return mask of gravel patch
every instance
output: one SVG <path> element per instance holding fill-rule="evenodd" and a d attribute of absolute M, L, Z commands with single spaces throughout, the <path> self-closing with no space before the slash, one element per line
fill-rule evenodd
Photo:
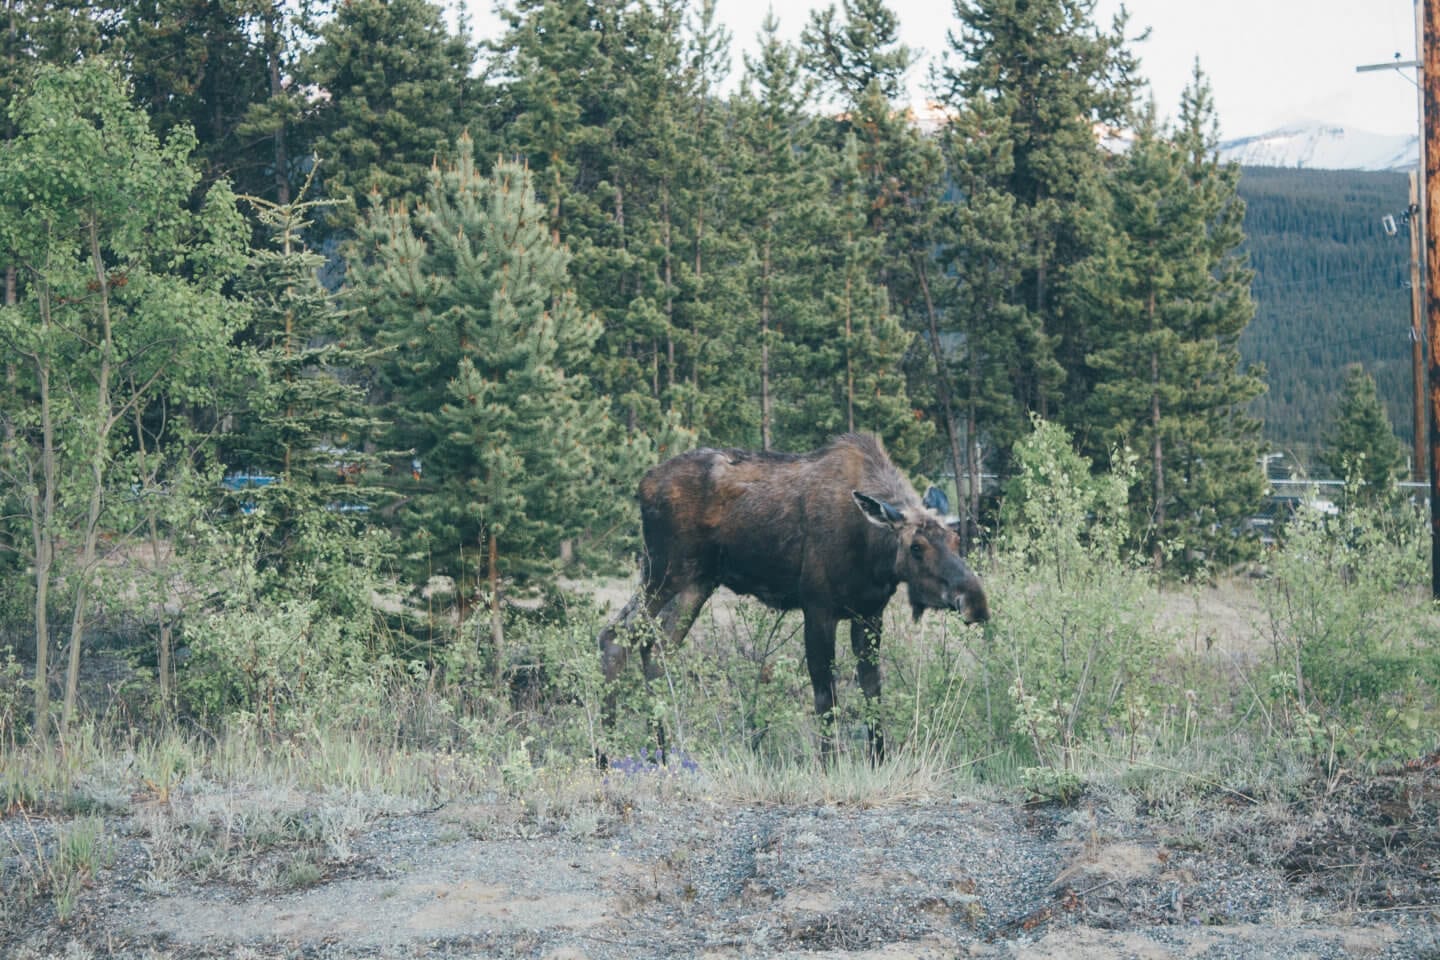
<path fill-rule="evenodd" d="M 999 958 L 1440 958 L 1440 777 L 1434 763 L 1386 777 L 1324 784 L 1286 809 L 1255 807 L 1228 797 L 1200 799 L 1184 811 L 1143 810 L 1130 796 L 1087 796 L 1071 807 L 1035 807 L 960 797 L 879 807 L 746 805 L 693 796 L 619 803 L 602 798 L 569 815 L 538 820 L 524 803 L 499 797 L 351 823 L 344 837 L 292 820 L 285 840 L 267 846 L 236 835 L 221 863 L 164 865 L 166 828 L 155 817 L 191 818 L 182 801 L 107 819 L 111 856 L 62 923 L 47 898 L 0 907 L 0 954 L 8 958 L 262 958 L 519 957 L 555 960 L 692 957 Z M 0 868 L 9 888 L 65 822 L 13 815 L 0 819 Z M 206 833 L 187 822 L 192 855 L 226 833 Z"/>

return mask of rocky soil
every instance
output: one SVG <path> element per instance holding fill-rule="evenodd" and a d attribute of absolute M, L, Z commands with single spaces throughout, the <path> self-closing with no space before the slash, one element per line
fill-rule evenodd
<path fill-rule="evenodd" d="M 0 955 L 9 958 L 403 958 L 518 957 L 556 960 L 695 957 L 950 958 L 1440 958 L 1440 760 L 1440 754 L 1381 777 L 1314 782 L 1309 794 L 1283 807 L 1224 792 L 1148 808 L 1132 794 L 1087 795 L 1071 806 L 1032 806 L 956 795 L 873 807 L 756 805 L 716 799 L 702 775 L 642 768 L 581 787 L 585 801 L 550 810 L 498 794 L 432 810 L 346 818 L 319 797 L 189 797 L 182 791 L 136 803 L 104 822 L 113 847 L 62 921 L 50 896 L 0 906 Z M 13 811 L 0 820 L 0 867 L 13 882 L 65 823 Z M 248 804 L 282 810 L 283 839 L 269 844 L 219 843 L 225 817 L 242 817 Z M 617 781 L 694 777 L 659 791 Z M 206 845 L 224 847 L 208 870 L 197 856 Z"/>

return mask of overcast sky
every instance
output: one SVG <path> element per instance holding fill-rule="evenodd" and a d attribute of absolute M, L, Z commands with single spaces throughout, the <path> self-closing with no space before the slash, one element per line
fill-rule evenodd
<path fill-rule="evenodd" d="M 1162 116 L 1174 116 L 1197 55 L 1213 87 L 1223 138 L 1263 133 L 1288 122 L 1316 120 L 1377 133 L 1410 134 L 1417 132 L 1415 70 L 1356 73 L 1356 65 L 1414 59 L 1415 0 L 1127 0 L 1132 35 L 1151 27 L 1150 39 L 1134 45 Z M 903 41 L 923 54 L 911 83 L 918 95 L 924 89 L 926 63 L 946 49 L 945 35 L 954 22 L 951 0 L 888 0 L 900 20 Z M 771 0 L 719 0 L 719 14 L 732 31 L 735 49 L 751 49 Z M 812 8 L 828 5 L 830 0 L 780 0 L 774 3 L 784 37 L 796 39 Z M 498 22 L 490 13 L 490 0 L 469 0 L 478 34 L 492 36 Z M 1096 18 L 1107 26 L 1122 0 L 1097 0 Z"/>

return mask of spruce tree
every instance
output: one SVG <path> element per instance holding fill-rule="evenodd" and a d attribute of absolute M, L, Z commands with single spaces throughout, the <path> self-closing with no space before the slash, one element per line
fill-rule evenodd
<path fill-rule="evenodd" d="M 941 190 L 941 166 L 937 149 L 920 132 L 908 107 L 900 101 L 914 54 L 898 41 L 898 19 L 882 0 L 845 0 L 838 12 L 834 5 L 813 13 L 801 39 L 805 66 L 821 91 L 839 102 L 831 117 L 818 121 L 820 141 L 833 153 L 830 210 L 838 237 L 833 277 L 826 282 L 838 328 L 830 336 L 843 347 L 847 386 L 842 399 L 848 422 L 859 410 L 861 426 L 885 436 L 891 455 L 906 468 L 917 464 L 934 432 L 930 422 L 913 416 L 921 404 L 911 399 L 900 365 L 915 338 L 901 321 L 908 316 L 913 329 L 926 330 L 931 314 L 925 306 L 919 269 L 929 267 L 924 249 L 933 244 L 933 225 Z M 950 425 L 942 408 L 941 423 Z"/>
<path fill-rule="evenodd" d="M 1093 24 L 1094 0 L 956 0 L 959 30 L 951 34 L 951 59 L 941 71 L 942 100 L 957 112 L 983 102 L 1003 119 L 1010 160 L 992 185 L 1015 198 L 1015 213 L 1025 232 L 1026 254 L 1011 302 L 1031 313 L 1038 335 L 1015 372 L 1015 394 L 1025 409 L 1060 419 L 1080 432 L 1084 424 L 1074 421 L 1095 383 L 1084 362 L 1093 347 L 1090 330 L 1077 318 L 1064 315 L 1063 303 L 1069 267 L 1089 255 L 1094 239 L 1086 234 L 1085 204 L 1102 174 L 1102 157 L 1096 134 L 1097 127 L 1127 125 L 1138 84 L 1135 59 L 1127 52 L 1123 11 L 1105 31 Z"/>
<path fill-rule="evenodd" d="M 1358 480 L 1363 497 L 1383 500 L 1391 495 L 1406 466 L 1404 447 L 1396 436 L 1378 395 L 1374 378 L 1359 364 L 1352 364 L 1346 370 L 1343 390 L 1335 405 L 1325 443 L 1325 460 L 1335 474 L 1349 480 Z"/>
<path fill-rule="evenodd" d="M 1125 444 L 1137 455 L 1137 488 L 1131 492 L 1141 540 L 1160 564 L 1168 548 L 1185 545 L 1189 556 L 1213 555 L 1259 500 L 1258 425 L 1243 409 L 1264 388 L 1256 373 L 1242 369 L 1237 347 L 1239 334 L 1253 312 L 1240 246 L 1233 170 L 1220 165 L 1214 156 L 1213 123 L 1202 78 L 1197 77 L 1182 106 L 1182 129 L 1172 137 L 1158 127 L 1152 107 L 1142 116 L 1134 142 L 1089 206 L 1097 251 L 1073 267 L 1066 304 L 1069 314 L 1089 330 L 1093 347 L 1086 357 L 1087 374 L 1095 383 L 1083 413 L 1091 431 L 1080 439 L 1086 453 L 1097 458 Z"/>
<path fill-rule="evenodd" d="M 745 57 L 746 69 L 736 101 L 735 135 L 739 179 L 747 190 L 735 207 L 740 218 L 749 224 L 750 245 L 746 312 L 753 351 L 740 354 L 755 372 L 753 406 L 758 434 L 753 440 L 762 450 L 777 449 L 777 430 L 784 436 L 777 408 L 793 396 L 788 373 L 808 368 L 809 353 L 834 347 L 811 335 L 824 320 L 813 283 L 826 234 L 815 227 L 826 222 L 823 185 L 817 168 L 814 125 L 804 110 L 811 90 L 800 72 L 798 51 L 778 38 L 779 21 L 771 14 L 763 22 L 758 55 Z M 780 448 L 795 445 L 786 440 Z"/>
<path fill-rule="evenodd" d="M 1012 388 L 1016 376 L 1042 336 L 1034 315 L 1011 300 L 1025 262 L 1025 239 L 1014 196 L 995 185 L 1005 175 L 1010 159 L 1003 117 L 982 102 L 950 119 L 941 134 L 948 175 L 956 193 L 953 202 L 944 206 L 939 227 L 938 269 L 954 280 L 947 312 L 951 348 L 934 345 L 937 361 L 953 384 L 964 447 L 961 488 L 966 516 L 980 525 L 983 475 L 1005 472 L 1007 452 L 1030 432 L 1024 409 Z"/>
<path fill-rule="evenodd" d="M 661 0 L 632 4 L 608 0 L 525 1 L 510 12 L 510 33 L 495 46 L 501 56 L 496 71 L 508 78 L 500 92 L 496 129 L 505 153 L 527 157 L 556 232 L 565 236 L 574 254 L 576 291 L 581 303 L 602 320 L 594 377 L 629 429 L 669 435 L 683 445 L 682 420 L 694 425 L 728 409 L 694 388 L 701 379 L 719 387 L 709 375 L 706 318 L 723 314 L 724 306 L 702 307 L 695 302 L 716 235 L 705 207 L 715 204 L 715 151 L 707 158 L 698 152 L 715 143 L 720 119 L 711 111 L 725 39 L 704 9 L 693 42 L 686 39 L 683 4 Z"/>
<path fill-rule="evenodd" d="M 264 101 L 270 95 L 264 51 L 253 35 L 259 10 L 250 2 L 217 4 L 208 0 L 125 0 L 118 25 L 117 46 L 133 84 L 135 100 L 149 114 L 158 133 L 165 135 L 178 124 L 188 124 L 196 133 L 204 183 L 224 176 L 244 192 L 267 187 L 270 152 L 241 131 L 241 125 L 251 105 Z"/>
<path fill-rule="evenodd" d="M 1238 343 L 1256 313 L 1250 290 L 1253 275 L 1244 246 L 1245 205 L 1238 192 L 1240 167 L 1219 159 L 1218 121 L 1209 85 L 1197 62 L 1191 82 L 1183 92 L 1175 142 L 1183 152 L 1187 194 L 1199 208 L 1204 231 L 1200 250 L 1203 269 L 1195 271 L 1198 291 L 1193 297 L 1195 308 L 1186 313 L 1181 335 L 1192 345 L 1184 352 L 1186 389 L 1182 395 L 1179 487 L 1175 492 L 1180 511 L 1189 518 L 1188 536 L 1210 556 L 1221 556 L 1233 547 L 1232 533 L 1257 509 L 1264 492 L 1264 479 L 1254 467 L 1261 452 L 1261 422 L 1249 412 L 1266 389 L 1264 366 L 1243 361 Z"/>
<path fill-rule="evenodd" d="M 837 154 L 817 150 L 817 161 L 831 164 L 830 198 L 825 227 L 833 239 L 822 243 L 822 256 L 816 276 L 821 306 L 818 325 L 805 336 L 811 361 L 797 386 L 796 414 L 810 426 L 814 446 L 840 432 L 862 430 L 883 436 L 892 459 L 906 469 L 919 464 L 924 444 L 933 437 L 929 422 L 917 418 L 905 378 L 904 361 L 914 339 L 891 308 L 886 288 L 876 282 L 885 241 L 866 228 L 870 204 L 861 167 L 859 140 L 851 135 Z"/>
<path fill-rule="evenodd" d="M 412 204 L 425 194 L 429 167 L 439 158 L 447 158 L 473 107 L 475 82 L 470 75 L 476 52 L 462 34 L 451 32 L 441 7 L 425 0 L 357 0 L 339 5 L 333 17 L 322 24 L 319 42 L 299 64 L 297 81 L 315 100 L 300 134 L 324 164 L 324 192 L 330 199 L 357 200 L 373 193 L 378 197 Z M 329 218 L 331 225 L 346 230 L 354 223 L 353 208 L 336 207 Z"/>
<path fill-rule="evenodd" d="M 717 22 L 715 0 L 703 0 L 685 35 L 683 96 L 676 126 L 677 141 L 671 191 L 675 235 L 669 246 L 679 253 L 673 275 L 674 295 L 671 337 L 677 348 L 673 386 L 667 389 L 667 402 L 684 426 L 709 443 L 738 444 L 749 442 L 754 433 L 753 412 L 743 398 L 749 396 L 753 372 L 735 360 L 749 341 L 737 320 L 745 315 L 745 275 L 746 225 L 735 209 L 744 192 L 731 127 L 735 111 L 719 94 L 729 71 L 730 36 Z"/>
<path fill-rule="evenodd" d="M 284 204 L 249 198 L 269 243 L 255 251 L 237 289 L 249 307 L 249 322 L 241 340 L 245 366 L 249 371 L 233 414 L 234 429 L 224 440 L 226 462 L 237 472 L 276 480 L 263 488 L 232 481 L 232 501 L 246 505 L 245 524 L 252 530 L 263 579 L 261 590 L 282 597 L 306 597 L 324 604 L 340 623 L 361 623 L 367 598 L 346 590 L 348 570 L 374 552 L 372 507 L 381 506 L 375 481 L 379 463 L 364 447 L 381 427 L 370 414 L 360 374 L 376 361 L 375 350 L 358 348 L 347 334 L 348 320 L 335 295 L 319 281 L 324 258 L 307 247 L 303 236 L 326 203 L 305 197 L 312 180 L 306 181 L 295 201 Z"/>

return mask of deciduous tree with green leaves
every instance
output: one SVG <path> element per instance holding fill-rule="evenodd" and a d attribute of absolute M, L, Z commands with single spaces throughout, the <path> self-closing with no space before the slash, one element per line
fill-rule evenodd
<path fill-rule="evenodd" d="M 210 189 L 198 214 L 188 206 L 198 175 L 188 160 L 196 142 L 187 127 L 177 127 L 163 144 L 151 132 L 147 116 L 130 104 L 129 90 L 114 69 L 93 59 L 73 68 L 39 70 L 32 87 L 10 109 L 17 136 L 0 150 L 0 244 L 19 269 L 16 303 L 0 311 L 0 341 L 6 354 L 20 359 L 5 395 L 6 442 L 3 467 L 21 493 L 31 525 L 24 549 L 34 560 L 37 659 L 36 728 L 44 734 L 48 721 L 48 605 L 56 571 L 64 572 L 71 620 L 62 727 L 74 717 L 84 628 L 92 612 L 91 586 L 97 570 L 108 499 L 117 486 L 113 467 L 134 413 L 161 394 L 202 401 L 220 379 L 230 336 L 241 314 L 223 291 L 243 261 L 245 226 L 226 185 Z"/>

